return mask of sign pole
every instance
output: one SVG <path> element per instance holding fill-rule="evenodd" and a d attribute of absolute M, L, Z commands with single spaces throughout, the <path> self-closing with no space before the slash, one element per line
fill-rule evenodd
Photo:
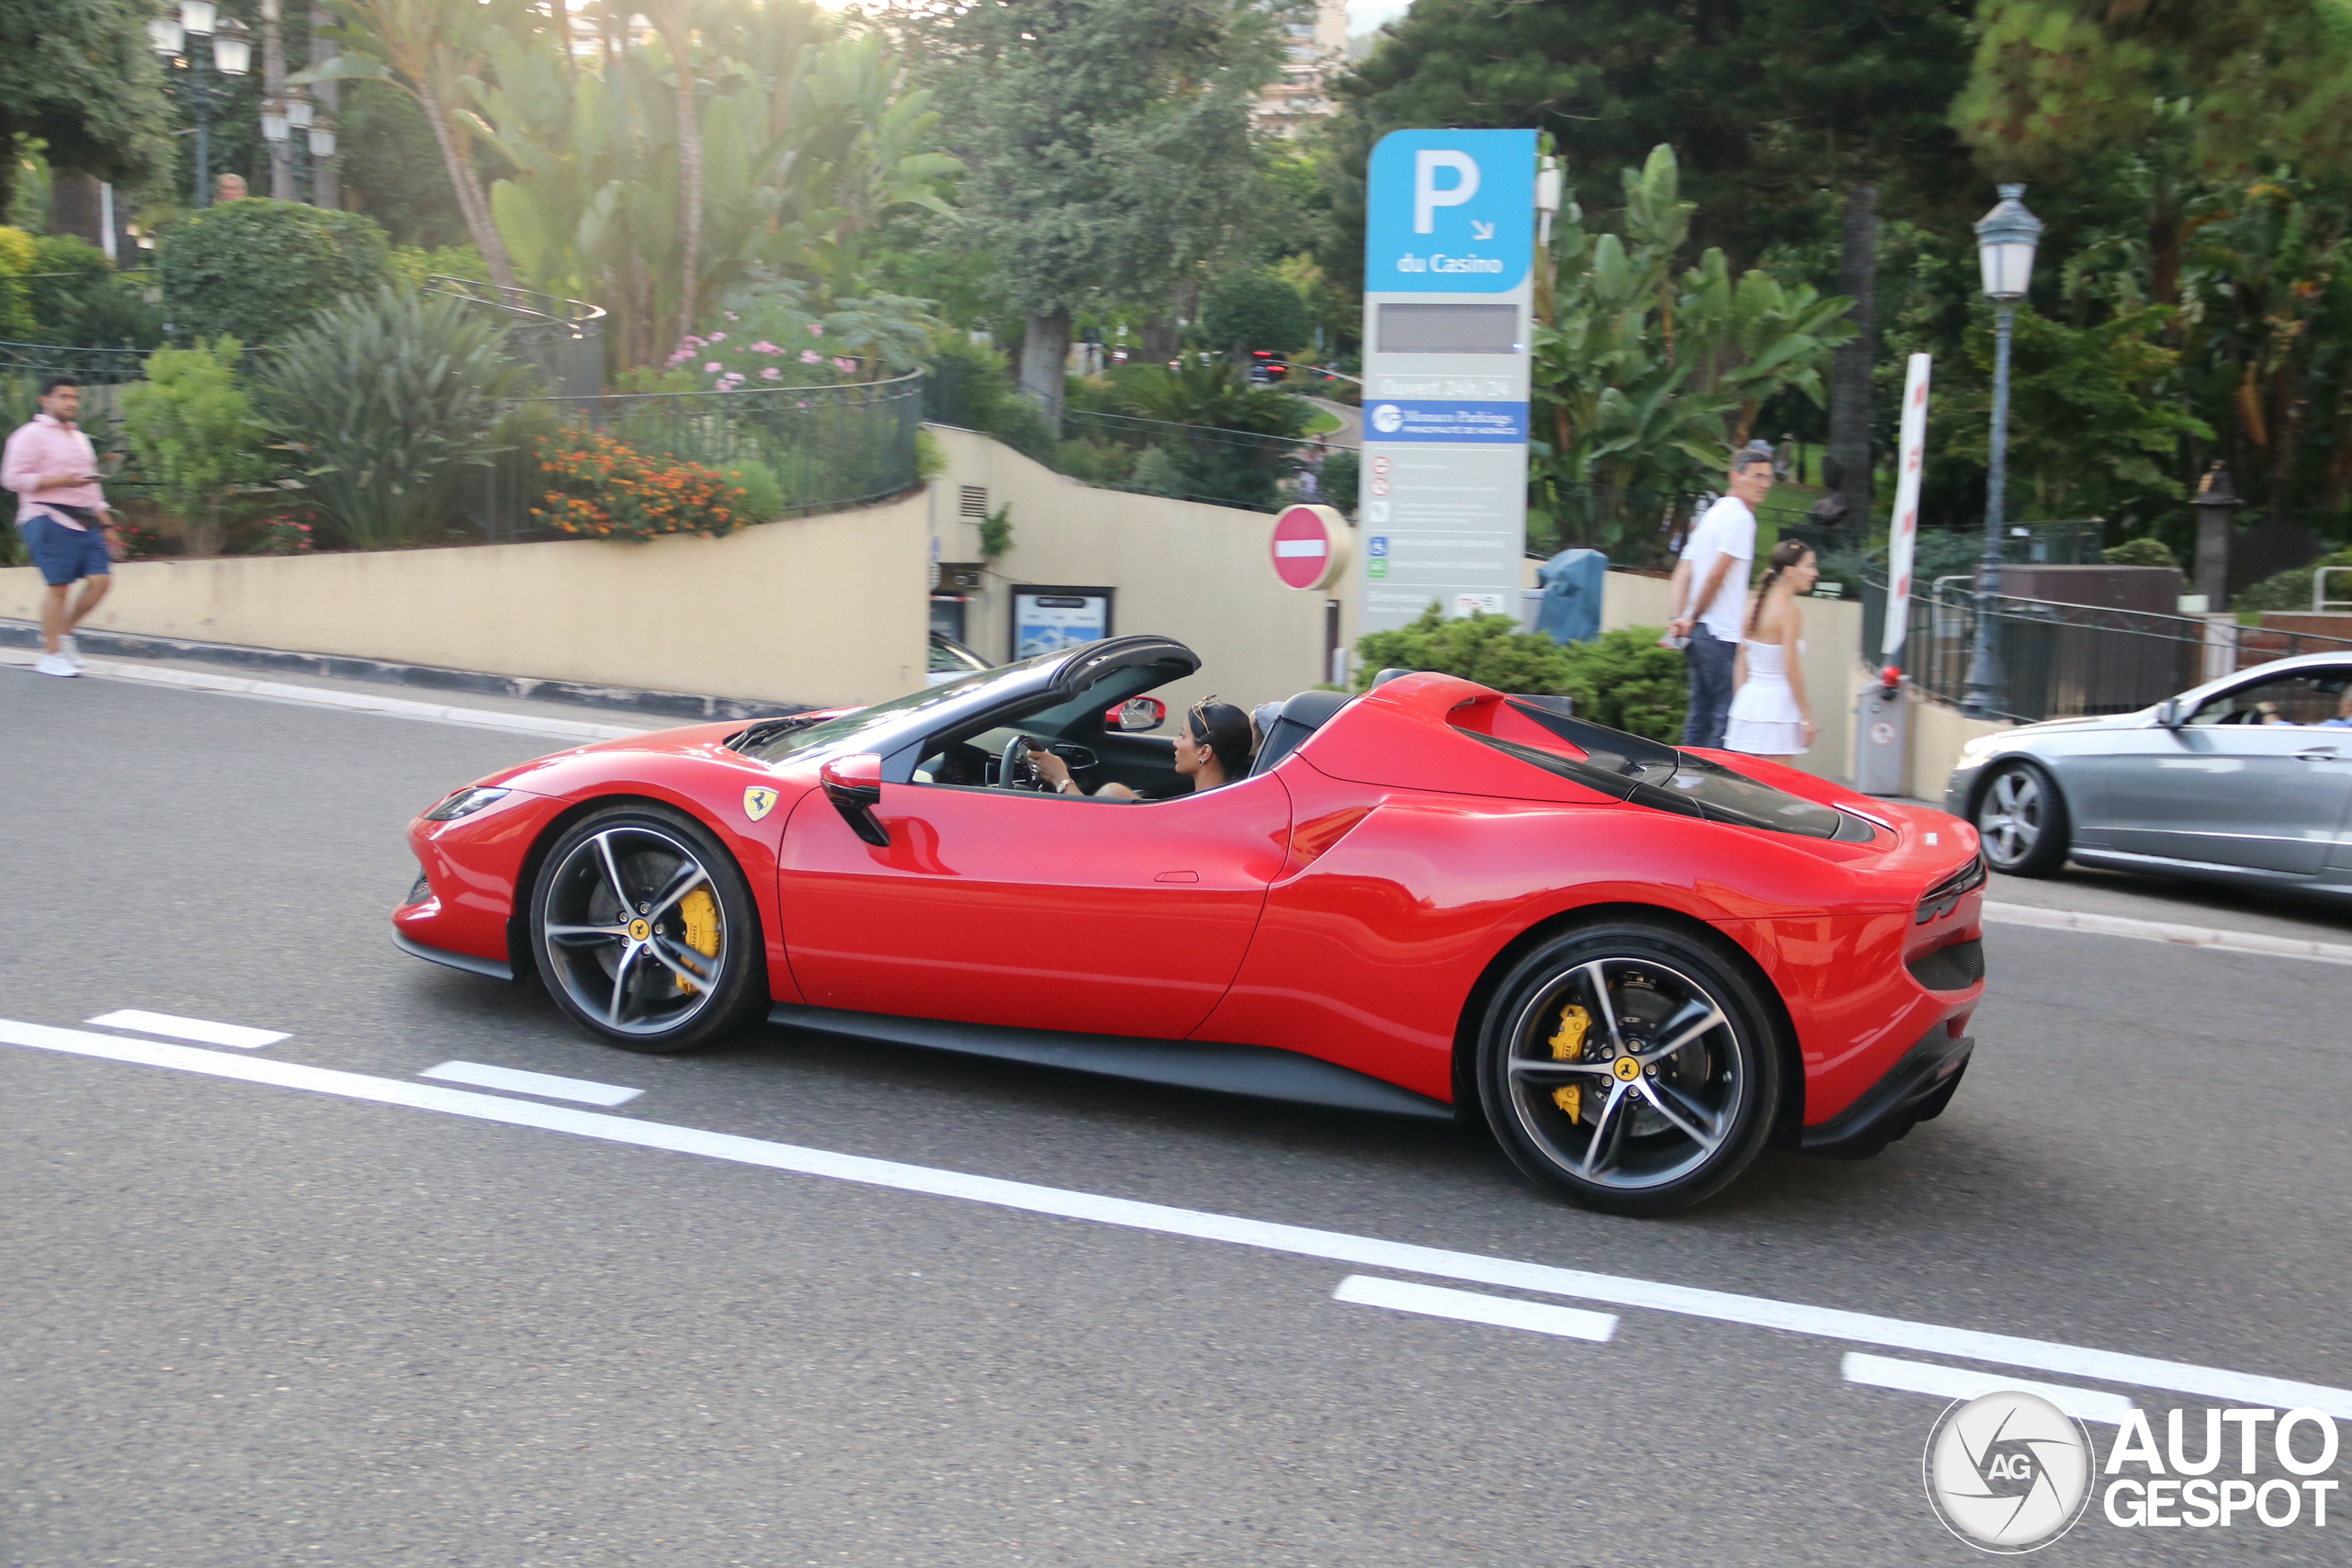
<path fill-rule="evenodd" d="M 1900 429 L 1898 482 L 1889 541 L 1889 563 L 1886 610 L 1882 642 L 1883 662 L 1899 666 L 1907 634 L 1909 600 L 1912 591 L 1931 357 L 1924 353 L 1909 355 Z"/>

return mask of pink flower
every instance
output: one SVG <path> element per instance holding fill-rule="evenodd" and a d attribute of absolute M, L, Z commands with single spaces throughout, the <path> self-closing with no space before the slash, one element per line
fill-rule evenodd
<path fill-rule="evenodd" d="M 772 380 L 779 379 L 782 374 L 781 370 L 775 367 L 768 367 L 758 372 L 762 378 Z"/>
<path fill-rule="evenodd" d="M 822 363 L 822 355 L 813 350 L 803 350 L 798 356 L 801 363 L 814 365 Z"/>
<path fill-rule="evenodd" d="M 845 374 L 854 373 L 857 367 L 855 360 L 846 357 L 836 356 L 832 362 L 836 368 Z"/>
<path fill-rule="evenodd" d="M 717 374 L 723 370 L 723 365 L 716 360 L 705 364 L 703 367 L 706 373 Z"/>
<path fill-rule="evenodd" d="M 697 348 L 705 345 L 705 340 L 696 336 L 689 335 L 682 341 L 689 348 Z"/>
<path fill-rule="evenodd" d="M 780 347 L 768 340 L 763 339 L 749 346 L 752 352 L 766 355 L 775 355 L 784 352 Z"/>
<path fill-rule="evenodd" d="M 727 334 L 723 331 L 710 334 L 707 342 L 713 344 L 724 342 Z"/>
<path fill-rule="evenodd" d="M 820 322 L 812 321 L 808 324 L 808 329 L 811 336 L 821 337 L 823 333 L 823 329 Z"/>
<path fill-rule="evenodd" d="M 796 400 L 796 407 L 801 409 L 805 409 L 808 407 L 807 400 Z"/>
<path fill-rule="evenodd" d="M 667 364 L 669 367 L 674 368 L 691 357 L 690 352 L 682 348 L 668 357 Z"/>
<path fill-rule="evenodd" d="M 739 321 L 740 318 L 736 313 L 729 311 L 724 313 L 728 321 Z"/>

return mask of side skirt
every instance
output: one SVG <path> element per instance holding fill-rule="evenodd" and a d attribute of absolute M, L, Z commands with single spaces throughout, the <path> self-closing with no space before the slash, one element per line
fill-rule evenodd
<path fill-rule="evenodd" d="M 778 1004 L 768 1011 L 771 1023 L 831 1034 L 991 1057 L 1120 1078 L 1311 1105 L 1451 1122 L 1454 1108 L 1356 1071 L 1294 1052 L 1262 1046 L 1159 1040 L 1034 1030 Z"/>

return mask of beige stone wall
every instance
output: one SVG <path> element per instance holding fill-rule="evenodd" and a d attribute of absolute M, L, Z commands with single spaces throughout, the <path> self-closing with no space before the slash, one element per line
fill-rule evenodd
<path fill-rule="evenodd" d="M 1245 706 L 1294 694 L 1325 681 L 1326 601 L 1332 596 L 1352 604 L 1352 586 L 1330 594 L 1288 589 L 1274 576 L 1269 553 L 1272 517 L 1261 513 L 1087 487 L 977 433 L 933 427 L 950 467 L 932 487 L 930 509 L 944 561 L 979 560 L 978 525 L 961 515 L 965 486 L 982 490 L 987 508 L 1010 505 L 1013 547 L 988 568 L 978 601 L 967 607 L 967 641 L 983 657 L 999 661 L 1010 656 L 1012 590 L 1018 584 L 1114 588 L 1113 629 L 1117 634 L 1158 633 L 1178 638 L 1204 658 L 1202 673 L 1161 694 L 1175 707 L 1214 694 Z"/>
<path fill-rule="evenodd" d="M 924 667 L 929 502 L 918 494 L 888 504 L 761 525 L 721 539 L 680 536 L 637 544 L 584 540 L 297 557 L 123 563 L 94 627 L 191 639 L 371 658 L 548 679 L 824 705 L 881 700 L 920 685 Z M 32 568 L 0 569 L 0 616 L 37 619 L 41 585 Z"/>
<path fill-rule="evenodd" d="M 1941 807 L 1948 779 L 1963 746 L 1970 740 L 2013 728 L 2009 721 L 1971 718 L 1952 707 L 1925 697 L 1915 689 L 1910 692 L 1906 765 L 1906 794 Z"/>

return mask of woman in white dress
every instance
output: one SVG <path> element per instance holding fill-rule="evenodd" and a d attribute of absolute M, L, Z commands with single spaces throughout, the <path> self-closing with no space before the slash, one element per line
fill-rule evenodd
<path fill-rule="evenodd" d="M 1815 552 L 1801 540 L 1786 539 L 1776 545 L 1752 605 L 1736 660 L 1736 694 L 1729 709 L 1724 748 L 1787 763 L 1806 751 L 1816 734 L 1806 696 L 1802 669 L 1803 615 L 1797 596 L 1810 590 L 1819 575 Z"/>

